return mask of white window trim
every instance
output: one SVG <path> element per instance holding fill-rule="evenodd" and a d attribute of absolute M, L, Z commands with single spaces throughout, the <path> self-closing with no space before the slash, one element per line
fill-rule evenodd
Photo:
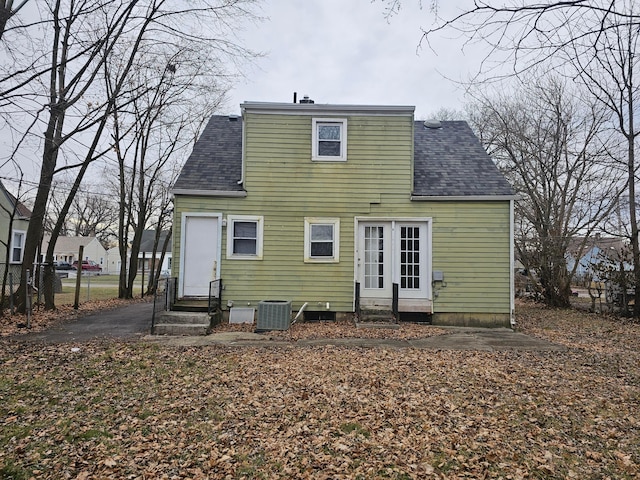
<path fill-rule="evenodd" d="M 11 236 L 10 259 L 10 264 L 21 264 L 23 260 L 26 237 L 26 231 L 20 230 L 13 230 Z M 14 244 L 15 234 L 19 233 L 23 235 L 22 240 L 22 244 L 20 248 L 20 261 L 13 261 L 13 251 L 15 246 Z"/>
<path fill-rule="evenodd" d="M 263 260 L 263 232 L 264 216 L 228 215 L 226 220 L 227 236 L 227 259 L 250 260 Z M 250 222 L 256 222 L 257 224 L 256 254 L 237 254 L 233 252 L 233 225 L 235 221 Z"/>
<path fill-rule="evenodd" d="M 340 228 L 340 218 L 329 218 L 305 217 L 304 222 L 304 263 L 339 263 Z M 333 225 L 334 229 L 333 248 L 333 257 L 311 257 L 311 225 L 315 225 L 317 224 L 327 225 L 329 224 Z"/>
<path fill-rule="evenodd" d="M 312 118 L 312 161 L 335 162 L 345 162 L 347 159 L 347 119 L 343 118 Z M 317 125 L 324 123 L 341 123 L 341 137 L 340 141 L 341 145 L 341 152 L 340 156 L 320 156 L 318 153 L 318 146 Z"/>

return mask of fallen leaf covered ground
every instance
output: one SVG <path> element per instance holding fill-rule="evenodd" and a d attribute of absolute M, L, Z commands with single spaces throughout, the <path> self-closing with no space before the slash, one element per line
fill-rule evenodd
<path fill-rule="evenodd" d="M 16 338 L 0 340 L 0 478 L 145 479 L 362 478 L 489 478 L 518 479 L 522 478 L 631 479 L 640 476 L 640 325 L 572 311 L 560 311 L 518 304 L 518 326 L 522 331 L 569 347 L 565 352 L 483 352 L 404 349 L 396 350 L 332 347 L 289 347 L 236 348 L 217 346 L 186 348 L 115 342 L 47 346 L 27 344 Z"/>
<path fill-rule="evenodd" d="M 298 340 L 306 340 L 326 338 L 388 338 L 405 340 L 423 338 L 451 333 L 444 329 L 424 324 L 408 323 L 401 323 L 398 329 L 374 328 L 357 328 L 353 321 L 318 321 L 316 322 L 295 322 L 287 331 L 269 331 L 268 336 L 275 339 L 288 340 L 294 342 Z M 255 332 L 256 324 L 236 324 L 222 323 L 214 328 L 212 333 L 235 331 Z"/>

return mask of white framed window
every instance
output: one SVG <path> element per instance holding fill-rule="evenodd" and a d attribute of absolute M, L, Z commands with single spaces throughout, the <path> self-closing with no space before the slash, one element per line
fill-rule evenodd
<path fill-rule="evenodd" d="M 335 263 L 339 262 L 339 242 L 340 220 L 337 218 L 315 218 L 307 217 L 305 220 L 305 245 L 304 262 Z"/>
<path fill-rule="evenodd" d="M 26 236 L 26 232 L 22 231 L 13 231 L 11 247 L 11 252 L 10 263 L 22 263 L 23 256 L 24 250 L 24 244 Z"/>
<path fill-rule="evenodd" d="M 319 118 L 313 118 L 312 123 L 313 132 L 312 139 L 312 161 L 347 161 L 347 119 Z"/>
<path fill-rule="evenodd" d="M 263 255 L 263 216 L 227 215 L 227 258 L 234 259 L 240 259 L 261 260 Z"/>

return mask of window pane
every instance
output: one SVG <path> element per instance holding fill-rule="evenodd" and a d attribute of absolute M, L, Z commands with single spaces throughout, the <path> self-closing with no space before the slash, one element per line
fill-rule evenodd
<path fill-rule="evenodd" d="M 257 222 L 245 222 L 235 221 L 234 224 L 234 238 L 250 238 L 254 239 L 257 238 Z"/>
<path fill-rule="evenodd" d="M 319 225 L 311 225 L 311 238 L 312 242 L 315 241 L 333 241 L 333 225 L 323 225 L 317 224 Z"/>
<path fill-rule="evenodd" d="M 239 254 L 256 255 L 256 240 L 250 239 L 234 239 L 234 254 Z"/>
<path fill-rule="evenodd" d="M 339 125 L 328 125 L 318 125 L 318 138 L 321 140 L 340 140 L 341 136 L 340 134 L 341 126 Z"/>
<path fill-rule="evenodd" d="M 311 243 L 310 248 L 310 253 L 311 257 L 333 257 L 334 255 L 333 243 L 334 239 L 334 225 L 330 224 L 312 224 L 310 227 L 310 239 Z"/>
<path fill-rule="evenodd" d="M 341 152 L 340 141 L 320 141 L 318 144 L 318 154 L 321 156 L 340 156 Z"/>
<path fill-rule="evenodd" d="M 24 237 L 24 233 L 14 232 L 13 237 L 13 242 L 11 254 L 11 262 L 19 262 L 22 260 L 21 257 L 23 246 Z"/>
<path fill-rule="evenodd" d="M 311 257 L 333 257 L 333 242 L 311 242 Z"/>
<path fill-rule="evenodd" d="M 243 255 L 257 255 L 257 229 L 258 223 L 254 221 L 233 221 L 233 253 Z"/>

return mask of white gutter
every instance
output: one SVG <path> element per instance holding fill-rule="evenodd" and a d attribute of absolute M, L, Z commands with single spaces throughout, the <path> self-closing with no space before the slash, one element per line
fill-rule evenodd
<path fill-rule="evenodd" d="M 237 182 L 238 185 L 244 185 L 245 169 L 245 149 L 246 145 L 245 136 L 245 131 L 244 110 L 241 106 L 241 119 L 242 123 L 241 142 L 241 178 Z"/>

